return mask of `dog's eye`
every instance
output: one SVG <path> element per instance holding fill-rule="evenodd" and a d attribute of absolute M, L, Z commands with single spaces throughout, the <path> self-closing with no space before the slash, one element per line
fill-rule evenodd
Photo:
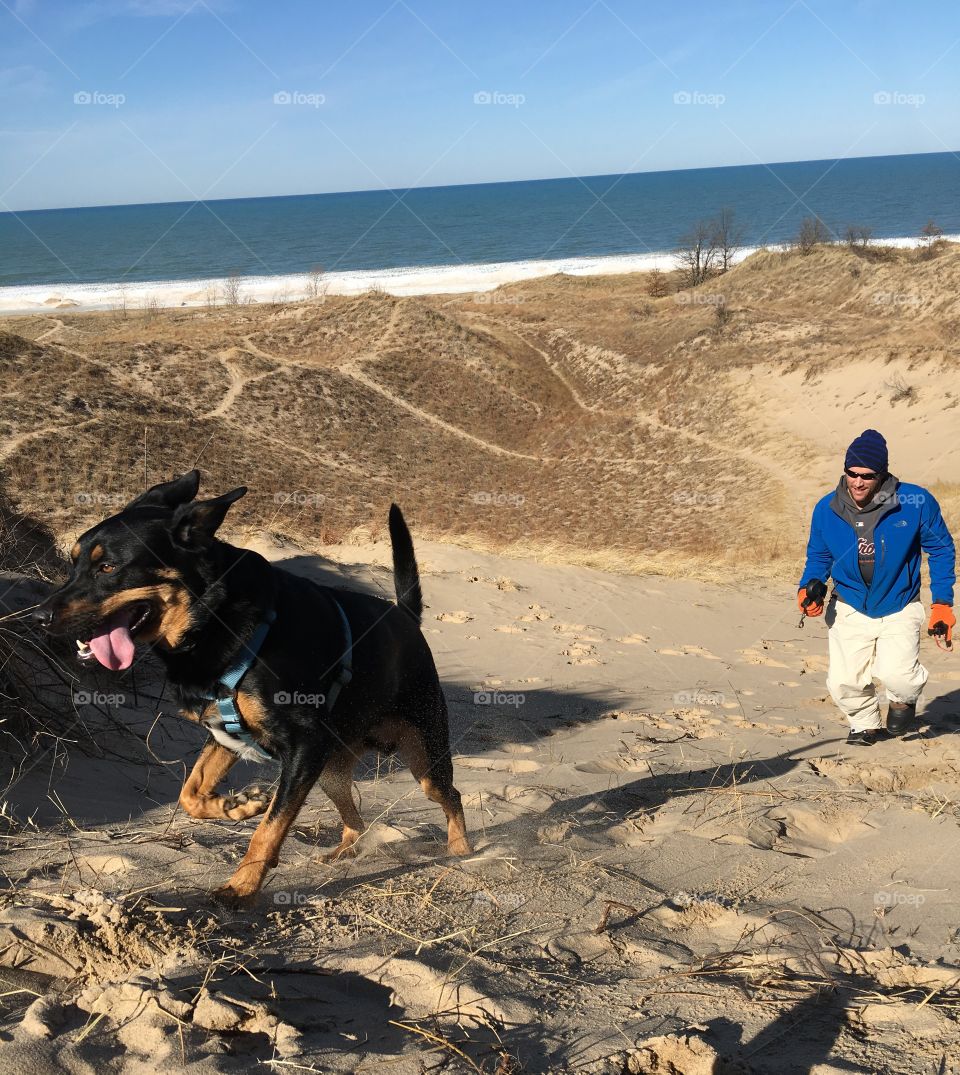
<path fill-rule="evenodd" d="M 113 573 L 116 569 L 115 565 L 108 563 L 101 563 L 97 569 L 98 573 L 102 573 L 107 574 Z"/>

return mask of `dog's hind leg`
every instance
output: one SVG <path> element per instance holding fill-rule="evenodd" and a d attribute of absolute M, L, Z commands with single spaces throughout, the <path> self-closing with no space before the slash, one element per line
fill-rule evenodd
<path fill-rule="evenodd" d="M 269 803 L 269 797 L 257 789 L 252 789 L 248 792 L 226 796 L 215 794 L 215 788 L 238 759 L 237 755 L 211 738 L 202 750 L 180 793 L 179 800 L 181 806 L 190 816 L 200 819 L 219 819 L 242 820 L 264 813 Z"/>
<path fill-rule="evenodd" d="M 357 759 L 353 752 L 346 748 L 331 756 L 320 777 L 320 786 L 331 800 L 341 816 L 343 826 L 341 842 L 334 850 L 323 856 L 323 862 L 334 862 L 342 856 L 356 854 L 353 846 L 365 829 L 364 823 L 353 800 L 353 775 Z"/>
<path fill-rule="evenodd" d="M 405 720 L 401 721 L 403 731 L 397 742 L 397 753 L 419 783 L 428 799 L 440 805 L 447 819 L 448 841 L 448 853 L 459 856 L 470 854 L 472 850 L 467 835 L 460 794 L 453 783 L 453 769 L 449 745 L 446 703 L 441 696 L 438 701 L 436 716 L 426 722 L 425 728 Z"/>

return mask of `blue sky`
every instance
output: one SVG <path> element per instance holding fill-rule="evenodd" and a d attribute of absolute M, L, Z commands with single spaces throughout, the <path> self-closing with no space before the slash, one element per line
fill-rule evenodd
<path fill-rule="evenodd" d="M 735 0 L 674 4 L 599 0 L 491 0 L 481 5 L 454 0 L 273 0 L 0 0 L 0 209 L 170 201 L 447 184 L 960 149 L 960 15 L 955 3 L 935 0 L 911 4 L 881 0 Z"/>

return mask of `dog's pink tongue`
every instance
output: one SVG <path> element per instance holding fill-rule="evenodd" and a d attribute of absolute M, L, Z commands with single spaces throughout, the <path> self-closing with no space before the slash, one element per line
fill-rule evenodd
<path fill-rule="evenodd" d="M 131 612 L 121 611 L 102 623 L 100 632 L 89 640 L 89 645 L 100 664 L 112 671 L 127 669 L 132 664 L 135 648 L 129 628 L 131 620 Z"/>

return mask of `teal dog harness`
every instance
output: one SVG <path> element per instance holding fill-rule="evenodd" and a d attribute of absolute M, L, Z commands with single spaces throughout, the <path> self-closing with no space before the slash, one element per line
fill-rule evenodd
<path fill-rule="evenodd" d="M 258 625 L 249 640 L 241 646 L 239 656 L 218 681 L 215 693 L 208 693 L 203 696 L 216 702 L 222 724 L 222 733 L 243 745 L 243 756 L 251 760 L 269 761 L 277 760 L 257 742 L 245 724 L 236 704 L 238 686 L 254 662 L 272 625 L 276 619 L 276 614 L 272 609 Z M 341 605 L 333 596 L 329 595 L 339 613 L 343 627 L 345 643 L 337 674 L 325 695 L 325 704 L 328 712 L 332 710 L 341 690 L 352 680 L 352 655 L 353 643 L 350 625 Z M 218 738 L 215 731 L 211 729 L 211 734 Z"/>

